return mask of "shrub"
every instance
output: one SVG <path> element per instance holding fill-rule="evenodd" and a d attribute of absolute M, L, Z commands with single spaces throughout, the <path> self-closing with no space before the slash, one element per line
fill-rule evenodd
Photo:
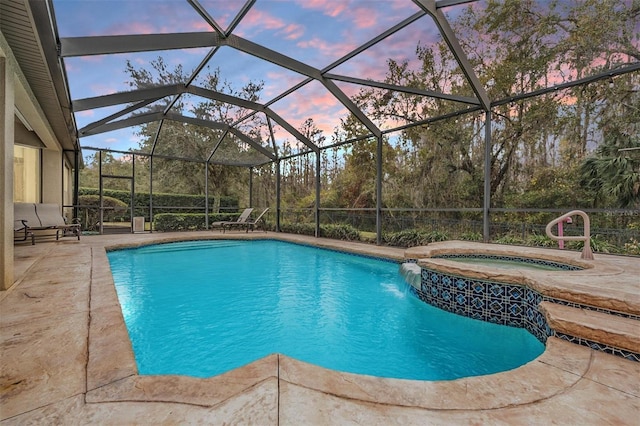
<path fill-rule="evenodd" d="M 204 214 L 205 200 L 204 195 L 153 193 L 153 203 L 154 211 L 161 213 L 166 210 L 161 207 L 175 207 L 180 208 L 180 213 L 200 213 Z M 149 201 L 150 197 L 148 192 L 136 192 L 134 195 L 134 216 L 144 216 L 147 221 L 149 220 Z M 102 195 L 117 199 L 129 205 L 131 201 L 131 192 L 123 190 L 113 190 L 105 189 Z M 234 212 L 238 210 L 238 197 L 224 196 L 220 198 L 220 208 L 225 212 Z M 90 195 L 99 196 L 99 189 L 82 187 L 78 189 L 80 196 Z M 216 201 L 214 197 L 209 197 L 209 207 L 212 211 Z"/>
<path fill-rule="evenodd" d="M 592 235 L 590 241 L 590 245 L 593 252 L 606 253 L 619 253 L 620 249 L 615 245 L 603 238 L 598 235 Z M 584 241 L 569 241 L 566 246 L 569 249 L 580 251 L 584 248 Z"/>
<path fill-rule="evenodd" d="M 320 226 L 320 236 L 334 239 L 351 241 L 355 240 L 359 240 L 359 231 L 353 226 L 346 224 L 329 224 Z M 312 236 L 315 235 L 315 224 L 311 223 L 282 223 L 280 227 L 282 232 Z"/>
<path fill-rule="evenodd" d="M 509 245 L 524 245 L 525 241 L 519 236 L 511 234 L 506 234 L 494 240 L 495 243 Z"/>
<path fill-rule="evenodd" d="M 640 243 L 637 239 L 631 238 L 629 242 L 624 244 L 624 252 L 625 254 L 634 255 L 640 255 Z"/>
<path fill-rule="evenodd" d="M 163 232 L 178 231 L 205 230 L 205 214 L 201 213 L 182 213 L 178 214 L 172 213 L 162 213 L 160 214 L 154 215 L 154 230 Z M 238 215 L 237 213 L 213 213 L 209 215 L 209 224 L 210 224 L 216 221 L 232 221 L 237 219 Z"/>
<path fill-rule="evenodd" d="M 312 236 L 315 235 L 315 224 L 307 223 L 281 223 L 280 228 L 282 232 Z"/>
<path fill-rule="evenodd" d="M 366 242 L 369 243 L 376 243 L 377 241 L 377 234 L 374 232 L 360 231 L 360 241 Z"/>
<path fill-rule="evenodd" d="M 545 235 L 536 234 L 532 234 L 527 237 L 526 244 L 530 246 L 545 247 L 557 247 L 558 242 L 553 240 Z"/>
<path fill-rule="evenodd" d="M 388 245 L 402 247 L 411 247 L 415 246 L 420 245 L 421 237 L 421 232 L 415 229 L 406 229 L 401 231 L 388 233 L 383 233 L 383 242 Z"/>
<path fill-rule="evenodd" d="M 79 204 L 88 207 L 80 210 L 79 217 L 82 225 L 82 229 L 86 231 L 93 231 L 97 230 L 99 226 L 100 214 L 99 208 L 100 206 L 100 199 L 99 195 L 82 195 L 78 197 Z M 111 222 L 115 221 L 117 215 L 127 214 L 128 204 L 121 201 L 122 200 L 107 196 L 103 196 L 103 207 L 107 208 L 102 215 L 105 222 Z"/>
<path fill-rule="evenodd" d="M 428 242 L 432 242 L 445 241 L 449 239 L 449 238 L 448 234 L 444 232 L 436 230 L 429 232 L 426 235 L 426 240 L 424 240 Z"/>
<path fill-rule="evenodd" d="M 425 245 L 432 242 L 449 240 L 449 235 L 441 231 L 434 230 L 432 231 L 428 231 L 416 229 L 406 229 L 401 231 L 383 234 L 383 241 L 388 245 L 400 247 L 411 247 Z"/>
<path fill-rule="evenodd" d="M 353 241 L 354 240 L 359 240 L 359 231 L 351 225 L 345 224 L 331 224 L 327 225 L 320 225 L 320 236 L 323 237 L 341 240 Z"/>
<path fill-rule="evenodd" d="M 467 232 L 469 233 L 464 233 L 459 236 L 459 239 L 465 241 L 482 241 L 483 237 L 482 233 L 478 232 Z"/>

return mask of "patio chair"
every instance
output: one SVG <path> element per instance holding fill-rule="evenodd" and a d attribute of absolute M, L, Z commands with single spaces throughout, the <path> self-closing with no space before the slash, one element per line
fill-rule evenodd
<path fill-rule="evenodd" d="M 26 241 L 30 236 L 32 245 L 35 245 L 35 239 L 34 230 L 42 229 L 41 224 L 36 212 L 34 203 L 14 203 L 14 241 Z M 21 237 L 16 237 L 17 233 Z"/>
<path fill-rule="evenodd" d="M 77 222 L 68 224 L 60 212 L 60 207 L 56 204 L 36 204 L 35 207 L 37 215 L 40 220 L 42 228 L 47 229 L 51 229 L 56 231 L 56 240 L 58 240 L 60 236 L 61 231 L 63 237 L 69 233 L 75 236 L 80 240 L 81 228 L 81 224 Z"/>
<path fill-rule="evenodd" d="M 20 234 L 20 239 L 13 238 L 17 241 L 26 241 L 27 238 L 31 237 L 32 246 L 35 244 L 35 231 L 40 231 L 55 230 L 56 234 L 56 240 L 60 239 L 60 231 L 64 237 L 68 232 L 74 235 L 79 239 L 81 231 L 79 223 L 67 224 L 64 218 L 61 214 L 57 204 L 14 203 L 14 232 Z"/>
<path fill-rule="evenodd" d="M 265 208 L 259 216 L 254 220 L 248 220 L 242 223 L 236 222 L 230 222 L 224 225 L 223 226 L 223 231 L 227 227 L 231 228 L 233 227 L 246 228 L 247 234 L 250 228 L 253 231 L 260 222 L 265 214 L 270 208 Z"/>
<path fill-rule="evenodd" d="M 41 226 L 39 219 L 36 214 L 34 203 L 14 203 L 14 241 L 26 241 L 30 236 L 32 245 L 35 245 L 35 236 L 30 226 L 37 227 Z"/>
<path fill-rule="evenodd" d="M 224 233 L 225 227 L 229 225 L 230 224 L 236 224 L 245 223 L 254 209 L 252 208 L 246 208 L 241 214 L 236 221 L 219 221 L 211 223 L 212 229 L 215 228 L 220 227 Z"/>

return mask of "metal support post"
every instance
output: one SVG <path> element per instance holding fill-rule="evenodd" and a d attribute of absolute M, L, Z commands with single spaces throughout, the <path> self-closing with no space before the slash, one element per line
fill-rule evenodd
<path fill-rule="evenodd" d="M 315 236 L 320 238 L 320 195 L 321 191 L 320 170 L 321 157 L 320 156 L 320 151 L 315 152 L 316 160 L 316 166 L 315 187 L 316 191 L 315 196 Z"/>
<path fill-rule="evenodd" d="M 281 185 L 280 178 L 280 160 L 275 161 L 276 169 L 276 232 L 280 232 L 280 223 L 281 205 L 280 200 L 281 202 L 280 183 Z"/>
<path fill-rule="evenodd" d="M 209 196 L 208 173 L 208 167 L 209 163 L 207 160 L 204 164 L 204 171 L 205 177 L 204 175 L 205 187 L 205 229 L 209 230 Z"/>
<path fill-rule="evenodd" d="M 249 167 L 249 207 L 253 207 L 253 167 Z"/>
<path fill-rule="evenodd" d="M 383 151 L 383 138 L 381 135 L 377 137 L 376 164 L 376 244 L 381 246 L 382 242 L 382 183 L 383 165 L 382 161 Z"/>
<path fill-rule="evenodd" d="M 153 155 L 149 157 L 149 212 L 150 228 L 150 232 L 153 232 Z"/>
<path fill-rule="evenodd" d="M 491 110 L 485 112 L 485 131 L 484 174 L 484 185 L 483 208 L 483 238 L 484 242 L 488 242 L 490 239 L 490 215 L 489 217 L 491 201 L 491 153 L 492 149 L 491 134 Z"/>

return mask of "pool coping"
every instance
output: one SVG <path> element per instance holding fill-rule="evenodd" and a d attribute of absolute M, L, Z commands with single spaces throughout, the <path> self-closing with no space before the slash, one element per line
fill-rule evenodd
<path fill-rule="evenodd" d="M 231 372 L 207 379 L 178 376 L 139 376 L 108 264 L 105 247 L 140 245 L 161 242 L 208 239 L 263 238 L 281 240 L 402 261 L 404 249 L 286 234 L 194 232 L 88 236 L 79 241 L 69 239 L 35 245 L 15 245 L 17 277 L 13 286 L 0 294 L 0 339 L 3 361 L 0 367 L 0 421 L 4 424 L 224 424 L 363 424 L 378 425 L 401 424 L 517 424 L 535 421 L 560 424 L 632 424 L 640 416 L 640 364 L 551 337 L 543 354 L 526 365 L 508 372 L 448 381 L 430 382 L 389 379 L 336 372 L 274 354 Z M 635 283 L 640 275 L 640 264 L 613 255 L 605 260 L 628 269 L 624 276 Z M 592 286 L 595 294 L 621 290 L 596 277 Z M 624 294 L 640 294 L 639 285 L 624 286 Z"/>

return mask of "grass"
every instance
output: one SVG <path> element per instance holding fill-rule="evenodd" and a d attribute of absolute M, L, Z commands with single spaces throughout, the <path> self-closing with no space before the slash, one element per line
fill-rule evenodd
<path fill-rule="evenodd" d="M 377 240 L 377 234 L 374 232 L 372 232 L 360 231 L 360 240 L 364 242 L 374 242 L 374 244 Z"/>

